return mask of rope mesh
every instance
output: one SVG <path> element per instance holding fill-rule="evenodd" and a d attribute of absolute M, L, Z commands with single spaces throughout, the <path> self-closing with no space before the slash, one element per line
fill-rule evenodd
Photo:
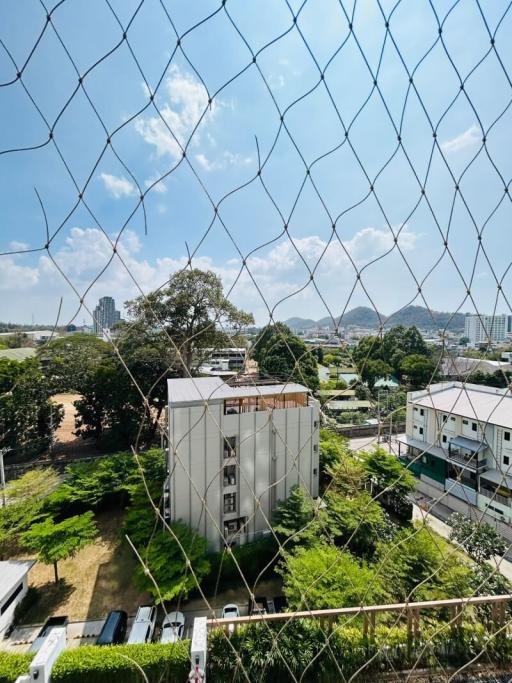
<path fill-rule="evenodd" d="M 439 337 L 433 383 L 450 357 L 450 333 L 457 313 L 511 314 L 509 224 L 511 214 L 509 146 L 512 54 L 508 39 L 512 17 L 509 2 L 388 0 L 347 1 L 172 3 L 165 1 L 74 3 L 63 0 L 52 7 L 41 2 L 2 9 L 0 91 L 6 124 L 0 136 L 3 205 L 16 196 L 5 218 L 8 238 L 0 242 L 7 277 L 39 277 L 49 288 L 40 296 L 58 312 L 56 325 L 91 322 L 99 293 L 116 295 L 115 286 L 139 299 L 148 329 L 164 333 L 167 348 L 158 380 L 149 386 L 126 354 L 125 340 L 137 324 L 133 319 L 108 339 L 144 410 L 137 436 L 130 445 L 137 458 L 143 445 L 141 435 L 152 417 L 167 376 L 189 377 L 194 391 L 204 392 L 187 354 L 197 339 L 176 337 L 151 291 L 164 291 L 194 267 L 220 274 L 228 301 L 255 314 L 258 327 L 305 313 L 329 328 L 328 339 L 314 342 L 298 355 L 284 331 L 275 338 L 294 359 L 293 375 L 278 378 L 284 398 L 292 381 L 308 385 L 303 363 L 324 346 L 340 343 L 344 357 L 364 378 L 375 345 L 411 305 L 424 307 Z M 382 503 L 399 480 L 379 490 L 368 484 L 367 505 L 347 540 L 340 544 L 320 513 L 322 502 L 305 497 L 317 512 L 301 530 L 284 540 L 265 509 L 280 484 L 292 478 L 308 493 L 311 486 L 300 465 L 319 437 L 317 427 L 297 446 L 271 406 L 239 440 L 230 464 L 255 506 L 244 527 L 263 519 L 265 536 L 276 543 L 273 556 L 254 578 L 248 578 L 210 493 L 220 487 L 225 467 L 222 462 L 209 479 L 195 470 L 188 451 L 191 437 L 204 424 L 221 444 L 227 438 L 224 416 L 214 410 L 215 391 L 212 387 L 181 433 L 167 443 L 167 426 L 162 418 L 156 425 L 169 450 L 170 480 L 178 468 L 201 506 L 195 531 L 215 528 L 223 557 L 213 589 L 206 588 L 185 544 L 163 512 L 162 500 L 145 489 L 155 512 L 155 529 L 163 526 L 176 541 L 208 616 L 220 617 L 214 607 L 223 561 L 234 563 L 245 602 L 257 596 L 269 566 L 301 551 L 301 535 L 311 526 L 330 548 L 350 551 L 374 502 Z M 261 621 L 259 635 L 272 651 L 257 672 L 236 636 L 224 629 L 215 633 L 228 664 L 218 680 L 270 680 L 276 666 L 292 681 L 314 680 L 328 655 L 334 680 L 350 681 L 380 668 L 394 674 L 400 669 L 392 629 L 412 617 L 405 607 L 388 618 L 389 631 L 350 672 L 339 660 L 337 634 L 369 626 L 360 614 L 315 622 L 321 645 L 307 663 L 292 663 L 289 648 L 297 620 Z M 509 614 L 466 664 L 440 655 L 437 637 L 459 623 L 460 612 L 431 623 L 407 664 L 411 677 L 429 661 L 444 681 L 454 680 L 471 663 L 499 667 L 495 645 L 509 629 Z M 390 556 L 426 532 L 439 544 L 429 512 L 451 506 L 474 472 L 462 464 L 455 479 L 427 499 L 416 493 L 416 525 L 388 544 L 359 600 L 372 605 L 375 584 L 385 579 Z M 244 444 L 255 443 L 261 434 L 270 434 L 283 458 L 271 485 L 261 488 L 239 461 Z M 375 312 L 375 337 L 364 354 L 355 354 L 345 339 L 347 313 L 360 304 Z M 398 455 L 392 422 L 403 415 L 403 406 L 388 408 L 374 437 L 352 443 L 351 466 L 389 434 L 389 451 Z M 501 474 L 485 508 L 468 507 L 476 535 L 481 524 L 495 520 L 508 474 L 493 444 L 487 444 Z M 435 441 L 441 449 L 445 420 L 458 415 L 457 406 L 464 397 L 476 415 L 480 411 L 468 386 L 476 370 L 464 369 L 451 406 L 438 413 Z M 424 589 L 462 552 L 457 546 L 442 546 L 443 565 L 413 581 L 405 602 L 421 601 Z M 301 611 L 315 610 L 315 590 L 340 559 L 336 559 L 301 584 Z M 493 583 L 507 560 L 498 557 L 467 597 L 497 593 Z M 223 331 L 234 348 L 240 344 L 238 332 L 223 311 L 214 311 L 206 332 Z M 263 406 L 266 385 L 241 371 L 239 379 Z M 409 467 L 420 466 L 433 446 L 429 443 L 409 456 Z M 508 387 L 480 427 L 482 434 L 510 395 Z M 328 476 L 320 485 L 322 501 L 337 490 L 336 476 Z M 319 415 L 322 426 L 339 431 L 339 425 L 325 405 Z M 137 558 L 151 576 L 148 555 L 129 540 Z M 143 246 L 153 255 L 153 263 L 137 256 Z M 435 311 L 453 310 L 441 325 Z M 185 594 L 172 603 L 187 609 Z M 359 378 L 354 388 L 369 393 Z M 360 494 L 355 483 L 345 496 Z M 504 535 L 508 526 L 493 522 Z M 426 399 L 434 400 L 428 381 Z"/>

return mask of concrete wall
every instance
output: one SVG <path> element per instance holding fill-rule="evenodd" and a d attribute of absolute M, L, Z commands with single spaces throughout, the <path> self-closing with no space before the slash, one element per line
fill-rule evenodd
<path fill-rule="evenodd" d="M 7 594 L 1 594 L 0 611 L 1 611 L 11 595 L 15 592 L 18 586 L 22 584 L 23 588 L 6 610 L 0 616 L 0 635 L 11 625 L 16 607 L 22 601 L 26 594 L 28 589 L 28 574 L 26 574 L 22 580 Z"/>

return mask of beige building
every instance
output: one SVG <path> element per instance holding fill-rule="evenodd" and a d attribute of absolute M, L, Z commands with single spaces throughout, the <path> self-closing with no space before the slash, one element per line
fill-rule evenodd
<path fill-rule="evenodd" d="M 319 467 L 319 406 L 306 387 L 295 383 L 230 387 L 218 377 L 168 380 L 169 477 L 166 484 L 165 501 L 166 514 L 171 521 L 182 520 L 208 539 L 211 549 L 219 549 L 226 543 L 244 543 L 268 532 L 272 513 L 279 501 L 287 498 L 293 486 L 298 485 L 308 490 L 314 498 L 318 496 Z"/>
<path fill-rule="evenodd" d="M 433 384 L 428 389 L 408 393 L 407 410 L 406 436 L 400 440 L 400 459 L 419 477 L 422 487 L 417 487 L 454 510 L 471 514 L 474 509 L 483 512 L 487 516 L 509 526 L 512 521 L 512 395 L 510 390 L 456 382 Z"/>

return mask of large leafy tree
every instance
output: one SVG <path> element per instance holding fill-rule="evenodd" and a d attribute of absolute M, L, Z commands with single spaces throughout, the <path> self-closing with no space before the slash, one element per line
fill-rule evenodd
<path fill-rule="evenodd" d="M 327 524 L 330 536 L 338 544 L 348 548 L 359 556 L 370 556 L 373 552 L 378 539 L 388 535 L 391 525 L 381 507 L 368 493 L 363 491 L 352 497 L 344 496 L 335 491 L 329 491 L 325 497 L 327 508 Z"/>
<path fill-rule="evenodd" d="M 459 513 L 453 513 L 449 521 L 451 526 L 450 539 L 461 545 L 471 558 L 476 562 L 480 564 L 496 555 L 502 557 L 508 548 L 508 544 L 495 528 L 485 522 L 476 522 Z"/>
<path fill-rule="evenodd" d="M 361 366 L 361 377 L 367 384 L 370 389 L 372 390 L 377 380 L 382 377 L 386 377 L 393 372 L 393 368 L 381 359 L 369 359 Z"/>
<path fill-rule="evenodd" d="M 21 535 L 21 543 L 26 549 L 37 553 L 38 559 L 45 564 L 53 564 L 54 570 L 55 582 L 59 581 L 58 570 L 58 561 L 72 557 L 81 549 L 92 542 L 98 533 L 93 514 L 90 510 L 82 515 L 73 516 L 57 523 L 50 516 L 38 523 L 34 524 Z"/>
<path fill-rule="evenodd" d="M 404 497 L 408 494 L 415 490 L 416 484 L 415 477 L 398 460 L 395 456 L 388 453 L 381 447 L 376 447 L 372 451 L 360 453 L 365 471 L 378 491 L 386 490 L 400 497 Z"/>
<path fill-rule="evenodd" d="M 434 380 L 436 367 L 432 360 L 425 356 L 417 354 L 413 354 L 404 357 L 399 366 L 401 375 L 406 377 L 412 385 L 419 387 L 424 386 Z"/>
<path fill-rule="evenodd" d="M 382 342 L 382 359 L 391 366 L 399 373 L 402 360 L 407 356 L 412 355 L 429 356 L 429 350 L 419 330 L 414 326 L 406 327 L 402 325 L 398 325 L 391 328 L 384 334 Z"/>
<path fill-rule="evenodd" d="M 319 383 L 317 357 L 300 338 L 293 334 L 289 328 L 281 322 L 265 326 L 251 348 L 252 358 L 257 361 L 261 374 L 272 377 L 276 377 L 283 381 L 301 383 L 313 390 L 318 389 Z"/>
<path fill-rule="evenodd" d="M 325 513 L 319 509 L 318 505 L 307 491 L 300 487 L 296 486 L 291 489 L 289 496 L 286 500 L 279 502 L 273 516 L 273 529 L 281 543 L 286 543 L 287 550 L 294 544 L 309 545 L 316 543 L 323 530 L 325 521 Z"/>
<path fill-rule="evenodd" d="M 240 329 L 254 323 L 253 315 L 235 307 L 225 296 L 220 278 L 214 272 L 197 269 L 186 269 L 171 277 L 169 284 L 143 297 L 139 297 L 125 304 L 132 319 L 147 329 L 158 328 L 166 340 L 167 346 L 174 351 L 176 372 L 181 376 L 188 376 L 209 354 L 209 349 L 230 345 L 230 335 L 238 334 Z"/>
<path fill-rule="evenodd" d="M 62 405 L 50 401 L 50 389 L 36 359 L 28 359 L 21 362 L 0 358 L 0 448 L 6 448 L 25 453 L 41 452 L 49 445 L 53 436 L 53 432 L 59 425 L 63 417 Z"/>
<path fill-rule="evenodd" d="M 378 603 L 384 595 L 382 584 L 374 569 L 368 565 L 355 559 L 350 553 L 342 551 L 331 545 L 323 543 L 310 548 L 299 548 L 292 554 L 287 554 L 282 564 L 278 570 L 283 578 L 283 586 L 290 608 L 294 610 L 336 608 Z"/>
<path fill-rule="evenodd" d="M 77 333 L 53 340 L 39 349 L 37 354 L 44 368 L 44 373 L 48 380 L 51 391 L 55 393 L 60 392 L 75 391 L 81 393 L 86 385 L 87 379 L 92 370 L 107 357 L 112 355 L 112 349 L 111 345 L 92 334 Z"/>

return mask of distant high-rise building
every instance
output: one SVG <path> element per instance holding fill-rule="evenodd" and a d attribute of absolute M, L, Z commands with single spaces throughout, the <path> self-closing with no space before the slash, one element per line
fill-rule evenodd
<path fill-rule="evenodd" d="M 115 302 L 113 298 L 108 296 L 100 298 L 100 299 L 98 304 L 94 310 L 94 316 L 93 325 L 94 333 L 101 334 L 106 329 L 111 329 L 115 324 L 121 320 L 120 312 L 115 307 Z"/>
<path fill-rule="evenodd" d="M 470 346 L 477 346 L 481 344 L 485 344 L 502 341 L 506 340 L 507 336 L 511 329 L 512 317 L 505 314 L 499 315 L 467 315 L 465 319 L 465 327 L 464 334 L 469 340 Z"/>

